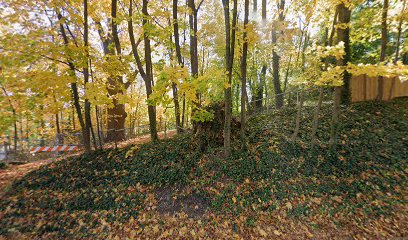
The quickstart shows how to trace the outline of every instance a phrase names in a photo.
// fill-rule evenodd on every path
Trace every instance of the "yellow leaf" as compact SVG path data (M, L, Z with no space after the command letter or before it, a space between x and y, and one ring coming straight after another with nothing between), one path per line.
M185 226L181 228L179 233L181 234L179 235L185 235L187 233L187 229Z
M258 229L261 236L266 237L267 235L267 233L262 229L260 228Z
M236 202L237 201L235 197L232 197L232 200L235 204Z
M273 233L278 236L282 235L282 233L277 230L274 230Z

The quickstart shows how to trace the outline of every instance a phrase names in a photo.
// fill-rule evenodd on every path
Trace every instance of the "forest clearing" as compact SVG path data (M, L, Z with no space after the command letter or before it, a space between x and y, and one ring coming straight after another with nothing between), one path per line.
M0 177L0 239L406 239L408 235L408 0L157 0L5 0L0 3Z

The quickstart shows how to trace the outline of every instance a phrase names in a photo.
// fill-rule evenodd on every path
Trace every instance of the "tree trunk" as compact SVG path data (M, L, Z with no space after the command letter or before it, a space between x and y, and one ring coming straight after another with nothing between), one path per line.
M86 86L89 81L89 70L88 61L89 57L88 46L88 1L84 0L83 4L84 8L84 45L86 53L86 58L87 58L85 66L83 67L84 83L85 88L86 90ZM85 119L84 140L84 144L85 152L90 152L91 150L90 136L91 124L90 108L91 108L89 100L86 97L85 100L84 111Z
M189 16L190 44L190 55L191 75L194 80L198 77L199 70L198 63L198 46L197 33L198 29L197 24L197 14L198 10L195 5L195 1L193 0L187 0L188 7L190 8ZM196 108L201 106L201 96L199 92L197 92L196 95L196 101L194 102L196 106L193 105L192 108L191 114L194 115L195 111ZM198 130L197 129L195 121L192 121L194 130Z
M103 147L102 141L103 137L103 132L101 135L102 128L101 130L100 115L98 106L95 105L95 114L97 127L98 139L98 143L101 150Z
M76 82L72 82L70 86L71 86L72 96L73 100L73 104L75 108L78 118L81 129L82 135L82 139L84 146L90 145L89 140L90 142L89 136L88 138L86 137L85 128L85 124L79 100L79 96L77 84ZM60 31L63 38L64 43L65 47L69 45L69 41L65 31L65 29L62 22L60 24ZM68 58L68 63L70 70L70 75L74 78L76 79L74 63L69 59ZM57 15L59 21L62 21L62 16L59 12Z
M283 97L281 88L280 84L279 69L279 57L274 47L273 52L273 62L272 66L273 72L273 82L275 93L275 105L277 109L280 109L283 105ZM279 20L280 24L284 20L284 16L285 0L280 0L279 5L278 3L279 16ZM272 44L275 45L277 44L277 35L276 28L273 28L272 33Z
M145 61L145 71L138 53L137 46L139 44L140 40L136 43L134 36L133 29L133 24L132 20L133 10L132 1L130 1L129 11L128 28L129 38L131 43L132 49L133 54L138 68L141 75L145 83L147 101L152 93L153 75L152 69L151 50L150 41L147 30L147 24L149 23L147 17L149 16L148 9L148 0L143 0L142 11L144 16L142 23L145 30L143 36L144 45ZM150 133L152 141L158 141L156 113L155 106L149 104L148 107L149 124L150 128Z
M124 85L122 76L109 76L108 79L108 93L112 98L112 108L108 108L107 131L107 136L105 140L108 142L115 141L115 142L123 140L126 138L125 131L125 125L127 114L125 109L125 105L120 103L115 96L119 94L123 94L123 89ZM117 0L112 0L111 13L111 27L112 35L108 35L107 39L103 40L108 48L103 51L107 54L115 55L115 51L118 56L122 55L121 54L121 46L118 34L117 19ZM113 41L115 50L109 48Z
M61 134L60 123L58 114L59 113L55 114L55 120L56 128L57 136L56 134L57 145L59 145L63 144L63 136Z
M183 98L182 109L181 126L183 128L185 128L185 119L186 105L185 94L183 94Z
M182 67L184 67L184 62L183 64L182 58L180 44L179 35L178 14L178 0L173 0L173 26L175 43L176 53L177 61L178 59L178 64ZM182 132L180 120L180 110L178 92L177 85L174 83L172 83L173 96L173 100L175 108L175 112L176 124L177 133L181 133Z
M337 142L337 131L339 123L339 119L340 103L342 100L346 104L350 102L349 82L350 78L350 74L345 70L344 71L343 79L344 83L343 87L335 87L334 96L334 100L332 116L332 120L330 136L329 144L334 146ZM345 48L345 56L341 59L337 59L337 66L344 67L348 64L350 57L350 31L349 27L345 28L337 28L337 43L343 40ZM351 10L344 5L344 3L342 3L337 6L338 18L338 23L343 24L347 24L347 27L350 22Z
M384 0L383 5L382 13L381 32L381 47L380 58L380 62L384 62L385 61L387 45L388 40L387 33L387 18L388 12L389 0ZM384 78L383 76L379 76L378 81L378 91L377 100L382 101L384 97Z
M229 85L225 90L225 111L224 134L224 151L225 157L229 157L231 153L231 130L232 108L232 95L231 90L232 76L232 72L234 56L235 40L235 36L237 17L237 0L233 0L233 15L232 24L231 26L230 19L229 0L222 0L224 11L225 29L226 35L225 42L226 50L225 54L226 62L226 66L227 80Z
M267 5L267 1L266 0L262 0L262 21L266 21L266 11L267 13L266 9Z
M246 86L247 64L247 56L248 48L247 33L247 29L249 13L249 0L245 0L244 7L244 21L243 44L242 50L241 73L241 111L240 115L241 119L241 129L240 133L241 139L241 146L242 150L246 150L247 146L246 141L245 131L246 125L246 107L245 109L246 101L246 97L247 95L246 90Z
M14 125L13 123L14 127L14 151L17 152L17 145L18 135L17 122L17 118L15 110L13 108L13 121Z
M263 103L263 96L266 78L266 74L267 66L263 64L259 78L259 84L256 89L256 97L255 108L260 111L261 109L262 111Z
M294 132L291 138L291 139L293 142L296 138L299 132L300 124L300 120L302 112L303 103L304 97L304 91L301 91L300 94L299 100L297 108L297 112L295 126Z

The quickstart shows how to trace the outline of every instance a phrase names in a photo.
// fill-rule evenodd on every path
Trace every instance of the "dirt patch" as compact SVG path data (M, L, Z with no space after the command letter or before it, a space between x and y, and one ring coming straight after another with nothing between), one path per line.
M179 194L179 190L175 188L168 187L166 188L160 188L156 190L154 194L157 201L157 211L162 215L173 215L182 212L186 213L190 217L196 218L201 216L205 214L210 205L209 201L205 197L200 194L196 193L191 193L184 196Z
M53 159L44 159L46 160L41 160L29 163L17 165L9 164L7 168L5 169L0 170L0 197L13 181L14 181L22 177L28 173L34 170L36 170L42 166L48 164L53 161L51 160Z

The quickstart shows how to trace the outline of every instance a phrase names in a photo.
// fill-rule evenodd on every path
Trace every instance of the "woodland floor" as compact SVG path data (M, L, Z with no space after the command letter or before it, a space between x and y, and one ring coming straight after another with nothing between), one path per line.
M303 239L307 238L330 239L383 239L408 237L408 98L383 103L374 102L358 103L342 109L339 143L335 150L327 145L331 110L329 105L323 107L318 134L320 142L315 146L310 145L310 133L313 107L305 107L299 136L296 142L288 141L294 127L295 109L288 108L265 115L260 115L249 120L248 135L249 150L244 152L238 150L239 142L234 138L234 150L231 158L223 159L220 147L213 146L203 153L199 152L188 134L161 141L157 144L139 142L116 149L107 149L54 162L34 165L36 170L29 172L32 167L21 165L15 169L1 170L0 238L11 239L39 238L46 239L84 238L101 239L148 239ZM3 187L6 171L16 172L13 184Z

